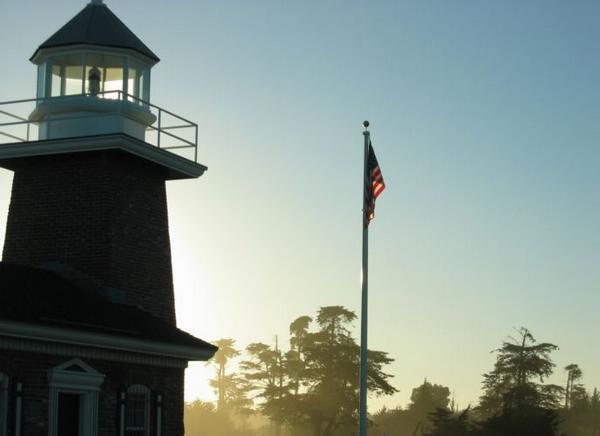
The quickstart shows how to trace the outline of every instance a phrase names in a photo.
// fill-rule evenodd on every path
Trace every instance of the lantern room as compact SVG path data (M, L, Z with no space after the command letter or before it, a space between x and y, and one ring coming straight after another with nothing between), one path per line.
M160 59L111 12L101 0L92 0L85 8L39 47L31 58L32 62L38 66L37 83L37 106L28 118L40 126L39 139L51 139L112 133L124 133L144 141L146 128L156 121L156 116L152 114L149 106L150 94L150 70ZM89 115L102 119L86 120Z
M150 65L137 57L126 53L113 50L89 49L80 48L76 49L48 52L38 58L37 98L56 97L78 95L88 95L100 98L116 100L120 98L120 93L129 95L129 100L139 104L149 101L150 87Z
M198 163L198 125L191 121L151 102L151 70L160 60L101 0L92 0L77 14L36 49L30 59L37 69L36 97L0 103L0 165L10 164L9 160L41 155L93 151L104 149L117 149L146 160L165 168L169 179L199 177L207 168Z

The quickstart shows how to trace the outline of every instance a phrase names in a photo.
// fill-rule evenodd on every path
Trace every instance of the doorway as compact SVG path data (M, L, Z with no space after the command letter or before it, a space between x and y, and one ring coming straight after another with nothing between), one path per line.
M63 393L59 393L58 410L58 429L57 436L81 436L80 433L80 409L81 395L70 393Z

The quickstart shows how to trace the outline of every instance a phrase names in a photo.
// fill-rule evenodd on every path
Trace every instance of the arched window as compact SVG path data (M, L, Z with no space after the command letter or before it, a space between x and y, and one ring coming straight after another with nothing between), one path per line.
M7 436L8 406L9 399L8 394L8 376L0 372L0 436Z
M131 385L126 392L125 399L124 432L125 436L149 436L150 418L150 391L146 386L140 385Z

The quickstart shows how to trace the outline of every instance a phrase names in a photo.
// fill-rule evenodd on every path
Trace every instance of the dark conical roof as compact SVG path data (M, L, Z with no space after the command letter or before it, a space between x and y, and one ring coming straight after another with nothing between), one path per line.
M38 48L31 58L32 61L41 49L52 48L83 44L87 45L128 49L135 51L157 62L160 60L107 6L100 1L96 0L90 3L66 24L42 44Z

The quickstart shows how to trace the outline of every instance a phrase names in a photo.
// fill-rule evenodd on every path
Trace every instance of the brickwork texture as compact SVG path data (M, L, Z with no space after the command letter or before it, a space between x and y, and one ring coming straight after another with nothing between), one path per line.
M3 261L40 267L47 262L57 262L95 279L103 285L116 288L126 292L128 303L137 306L175 325L175 312L164 170L153 164L120 151L101 151L29 158L13 164L14 175L11 200L7 222Z
M97 360L82 359L86 363L105 376L99 397L99 409L98 436L117 436L119 432L119 395L129 386L135 384L145 385L152 391L150 413L150 434L156 434L156 395L163 395L162 435L179 436L184 435L183 412L184 408L183 397L184 369L164 368L140 365L122 364ZM49 370L76 357L56 356L9 350L1 350L0 355L0 371L9 376L11 396L14 396L16 383L22 383L22 435L27 436L48 436L49 397L48 374ZM11 407L9 411L9 424L12 430L14 426L14 401L10 401Z

